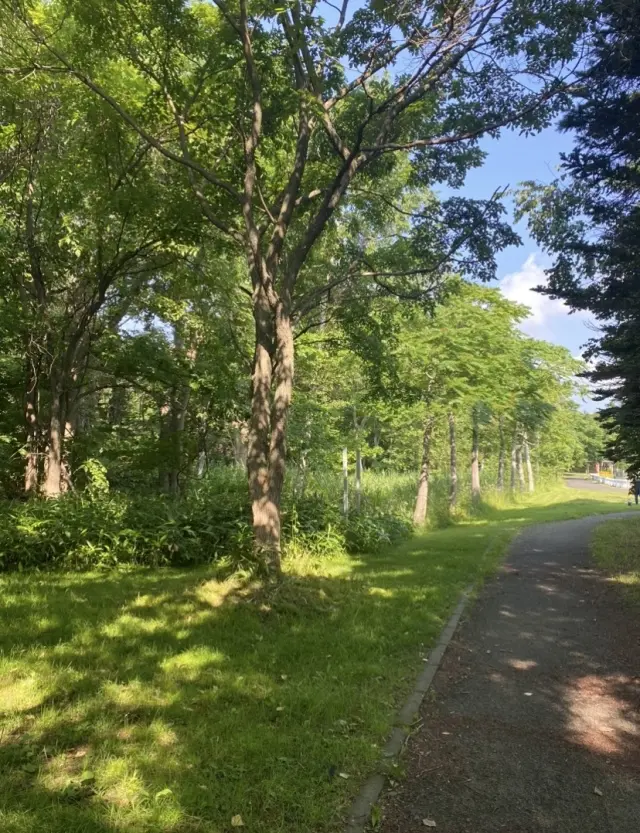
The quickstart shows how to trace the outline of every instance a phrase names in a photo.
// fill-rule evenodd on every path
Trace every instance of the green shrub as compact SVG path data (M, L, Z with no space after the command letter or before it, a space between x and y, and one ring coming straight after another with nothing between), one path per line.
M0 504L0 570L61 567L68 569L110 568L118 565L179 566L211 563L226 558L235 564L252 561L252 531L246 481L243 472L229 468L217 470L191 488L185 496L176 500L160 495L134 495L110 490L100 464L92 462L86 467L87 487L83 492L66 495L54 501L13 502ZM285 555L304 553L315 558L324 558L347 552L375 551L410 533L410 527L405 516L381 508L391 502L383 498L384 488L379 484L364 501L360 513L351 513L347 520L341 515L340 479L332 478L312 485L301 497L288 485L282 505L282 532Z
M5 504L0 513L0 569L61 566L74 569L115 566L121 564L154 566L163 565L183 565L212 562L231 552L238 560L251 556L251 531L246 496L227 485L228 489L214 495L202 490L189 494L188 498L173 501L163 496L134 497L126 494L96 492L65 496L55 501L39 501Z

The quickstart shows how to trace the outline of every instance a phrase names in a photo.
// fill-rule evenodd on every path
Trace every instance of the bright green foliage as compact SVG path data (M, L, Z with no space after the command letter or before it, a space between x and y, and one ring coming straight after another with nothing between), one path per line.
M239 469L216 472L175 501L162 494L137 496L129 493L110 491L103 468L98 462L89 460L82 467L89 482L84 492L57 501L0 503L0 570L54 567L79 570L133 565L155 567L172 565L179 566L216 563L236 568L253 566L249 505L243 473ZM285 550L293 556L302 552L311 557L327 557L346 552L374 552L409 535L408 509L397 492L398 480L393 478L367 484L367 498L359 514L344 519L340 512L339 479L328 477L325 482L308 482L304 496L288 489L283 507L283 533ZM404 486L408 485L410 501L412 484L405 479Z

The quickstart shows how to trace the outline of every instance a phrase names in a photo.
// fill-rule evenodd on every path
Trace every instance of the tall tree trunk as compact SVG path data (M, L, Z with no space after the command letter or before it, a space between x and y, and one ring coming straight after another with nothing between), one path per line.
M481 496L480 480L479 461L479 429L477 409L474 408L472 414L472 447L471 470L471 483L472 499L473 503L478 503Z
M63 450L63 426L64 422L63 407L63 398L60 385L54 377L51 384L51 395L48 446L46 460L46 477L43 486L44 497L51 498L59 496L61 492L62 458Z
M510 489L512 493L515 492L517 483L517 430L514 429L514 433L512 438L510 464Z
M523 452L524 460L527 472L528 491L533 494L535 487L533 469L531 461L530 448L526 431L523 435Z
M501 415L499 421L499 453L497 479L497 489L501 492L504 488L505 458L506 454L505 450L503 418Z
M427 515L430 465L430 456L431 442L433 427L433 417L428 417L425 422L423 437L423 445L421 467L420 471L416 501L413 516L413 522L417 527L425 524Z
M288 413L292 397L294 370L294 350L293 333L289 312L280 298L272 315L264 288L258 285L254 292L254 315L256 338L252 379L252 396L247 465L255 545L263 566L268 573L279 575L281 568L281 540L280 507L286 462L286 430ZM275 356L271 355L272 343L275 343ZM276 387L271 397L272 382Z
M450 511L454 511L457 503L457 487L458 481L457 466L456 432L455 417L453 412L449 412L448 416L450 455L450 478L449 507Z
M522 444L518 443L516 447L516 460L518 480L518 487L521 492L525 490L525 479L524 474L523 461Z
M28 360L27 373L27 381L25 393L25 409L24 413L26 426L26 452L24 487L25 495L30 496L36 494L38 487L38 404L39 404L37 375L30 360Z

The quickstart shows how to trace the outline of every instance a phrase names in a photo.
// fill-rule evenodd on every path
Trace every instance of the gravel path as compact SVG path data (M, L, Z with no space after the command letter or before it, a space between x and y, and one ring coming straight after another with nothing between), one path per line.
M515 540L502 573L486 587L450 647L421 713L421 723L403 758L405 775L383 798L381 833L409 833L434 827L443 833L586 833L638 833L640 826L640 616L622 608L618 591L589 565L588 544L593 528L603 517L595 517L528 528Z

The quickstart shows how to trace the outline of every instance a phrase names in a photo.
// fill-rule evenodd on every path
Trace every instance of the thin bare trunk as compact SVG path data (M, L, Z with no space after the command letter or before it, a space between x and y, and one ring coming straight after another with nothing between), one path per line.
M158 474L158 481L160 489L166 492L170 492L170 466L168 466L170 437L170 405L164 402L159 405L159 431L158 436L159 452L159 458L160 464Z
M497 489L501 491L504 489L505 457L506 455L505 451L503 416L502 415L499 419L499 453L497 479Z
M421 466L416 500L413 517L413 522L417 527L425 524L427 516L429 483L431 442L433 427L433 417L428 417L425 423L423 435L423 445Z
M517 480L517 433L515 430L512 439L510 464L511 462L510 471L510 488L511 492L515 492Z
M524 460L527 472L528 491L533 494L535 487L533 469L531 461L530 448L526 431L523 436L523 452Z
M450 412L448 416L450 455L450 480L449 507L450 511L454 511L457 503L457 483L458 479L457 472L456 426L454 413Z
M343 486L343 514L347 519L349 512L349 488L348 465L348 452L347 448L343 448L342 455Z
M247 464L247 454L248 428L245 422L236 421L232 424L233 434L232 433L233 451L234 464L241 468L245 468Z
M472 415L472 447L471 470L471 482L472 500L475 504L479 502L481 495L479 461L479 428L477 411L474 407Z
M523 459L522 446L519 442L516 447L516 461L518 481L518 485L519 491L524 491L525 487L525 481L523 463Z
M362 497L362 460L360 448L357 448L356 453L355 484L355 508L358 513L361 511Z

